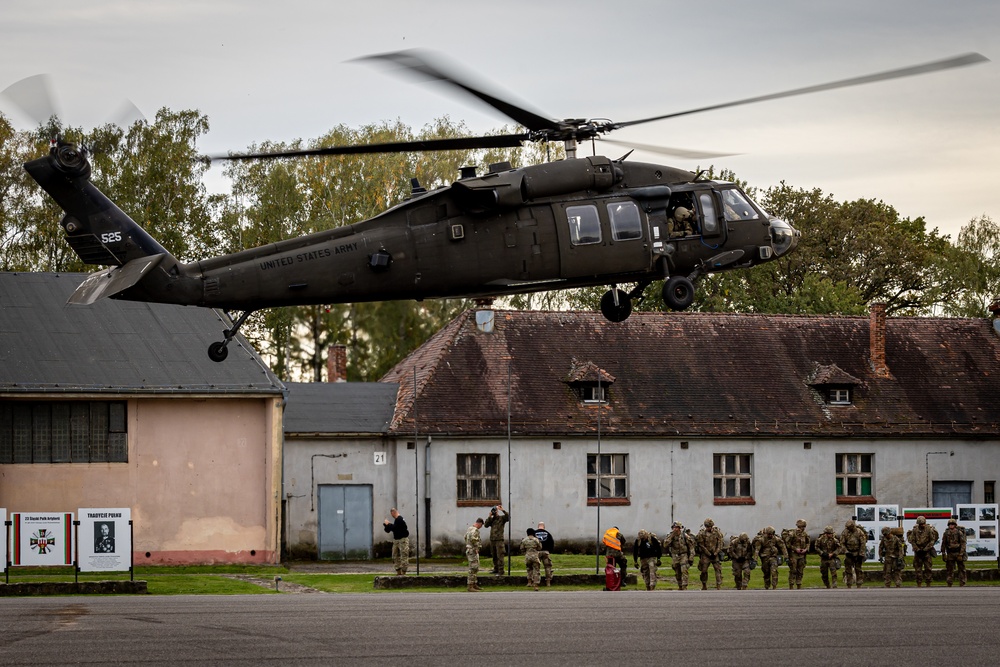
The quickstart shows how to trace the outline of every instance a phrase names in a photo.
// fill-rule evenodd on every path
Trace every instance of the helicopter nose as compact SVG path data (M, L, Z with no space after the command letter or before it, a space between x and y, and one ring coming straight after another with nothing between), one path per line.
M802 234L787 222L779 218L772 217L770 220L770 232L774 254L779 257L792 251L797 245Z

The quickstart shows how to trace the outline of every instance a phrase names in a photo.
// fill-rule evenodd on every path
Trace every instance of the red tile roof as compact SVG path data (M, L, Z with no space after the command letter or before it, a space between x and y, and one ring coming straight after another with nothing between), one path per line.
M472 310L455 319L382 379L401 384L390 433L413 433L415 413L420 433L494 435L507 433L509 399L511 429L516 435L580 435L595 432L600 418L603 433L642 436L906 436L957 435L965 437L996 437L1000 430L1000 338L987 319L889 318L886 324L886 360L890 374L882 378L871 369L869 317L714 314L710 313L636 313L623 323L610 323L594 312L497 311L493 333L478 331ZM566 379L587 380L578 373L584 368L603 371L602 384L612 377L608 405L584 404ZM816 390L818 376L829 382L856 381L850 406L829 406ZM415 369L417 401L413 401Z

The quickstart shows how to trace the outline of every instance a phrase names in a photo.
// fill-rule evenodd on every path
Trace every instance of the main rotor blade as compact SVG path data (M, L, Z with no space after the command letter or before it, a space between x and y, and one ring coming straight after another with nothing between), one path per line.
M988 61L990 59L978 53L969 53L963 55L919 65L902 68L864 76L857 77L770 94L678 112L630 121L614 123L615 129L660 120L709 111L772 100L883 81L924 74L947 69L961 67Z
M237 160L270 159L311 156L392 153L453 150L464 150L488 148L503 148L520 147L529 137L528 133L471 137L436 139L329 147L276 152L235 154L212 156L211 160Z
M462 79L454 74L445 71L441 66L430 61L432 57L428 51L414 49L403 51L371 55L355 59L362 61L387 61L430 80L440 81L463 90L498 110L522 126L532 131L558 130L561 126L558 122L501 99Z
M38 125L44 125L53 117L59 117L52 91L51 77L46 74L38 74L20 80L9 86L0 93L21 110L29 118Z
M689 159L707 159L732 156L740 154L729 152L725 153L704 151L654 145L601 137L594 137L598 142L621 146L672 157L677 157Z

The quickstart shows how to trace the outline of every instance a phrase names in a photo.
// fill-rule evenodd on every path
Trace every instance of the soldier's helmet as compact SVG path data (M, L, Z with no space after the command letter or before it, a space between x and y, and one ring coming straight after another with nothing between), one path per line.
M799 528L805 528L807 524L805 520L801 519L800 519L796 521L796 526Z
M741 540L745 540L749 539L747 533L743 532L744 533L740 533L739 538Z
M679 222L684 222L688 220L692 217L691 211L685 207L677 207L674 213L674 219Z
M771 526L769 526L765 528L764 532L769 535L773 535L775 533L775 529Z
M824 529L824 533L832 534L835 532L833 526L831 525L827 525Z
M671 528L673 529L677 529L682 528L682 524L679 522L675 522L677 521L673 522Z
M849 529L854 528L855 524L854 520L849 520L845 522L845 527Z
M710 528L714 526L714 521L710 518L706 518L704 522L705 527Z
M888 527L884 527L881 529L881 533L884 535L885 535L889 534L890 530L890 528Z
M926 523L926 521L925 517L921 515L921 516L917 516L916 523L922 525Z
M949 526L957 526L957 521L954 519L949 519L949 521L947 522Z

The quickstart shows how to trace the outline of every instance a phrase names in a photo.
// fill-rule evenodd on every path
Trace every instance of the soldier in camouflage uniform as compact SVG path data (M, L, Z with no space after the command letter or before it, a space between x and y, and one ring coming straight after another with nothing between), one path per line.
M805 520L801 519L796 522L796 529L788 534L786 542L788 553L789 577L789 588L801 589L802 580L807 556L810 546L811 540L805 529L807 524Z
M867 557L867 532L856 524L854 520L848 520L845 524L845 528L840 537L841 546L845 553L844 564L844 577L845 585L849 588L853 583L859 589L864 582L864 575L862 567Z
M902 539L888 527L883 527L881 531L881 539L878 552L880 560L883 564L883 576L885 588L889 588L894 584L897 588L901 586L902 579L901 575L903 567L906 547Z
M677 584L680 590L686 590L689 582L688 570L695 553L695 543L693 538L685 532L682 525L678 522L673 522L671 533L663 540L662 545L663 551L670 554Z
M715 569L715 589L720 590L722 583L722 552L724 545L724 535L711 518L707 518L704 522L704 526L699 532L695 539L697 552L699 556L698 569L699 567L702 590L707 590L708 574L708 569L710 565Z
M493 563L493 575L502 575L504 571L504 562L506 555L504 528L505 524L510 520L510 514L502 507L502 503L492 507L489 515L484 523L485 526L490 528L489 540Z
M820 556L820 567L822 580L826 588L831 588L831 578L832 580L832 588L838 588L838 580L837 569L839 569L840 563L838 554L841 550L841 545L833 527L828 525L824 529L824 533L815 541L815 550Z
M764 530L754 542L754 559L760 562L765 585L765 589L776 589L778 582L779 557L787 558L787 549L785 544L775 532L774 527L768 526Z
M651 591L655 589L657 581L657 571L662 553L661 544L654 534L644 530L639 530L633 546L633 565L639 569L647 591Z
M464 538L466 553L469 564L469 570L467 582L469 592L477 592L482 589L478 586L477 577L479 569L479 560L480 550L482 545L481 541L480 530L484 523L482 518L477 518L474 524L467 529Z
M953 585L953 577L957 567L960 586L965 586L967 582L967 574L965 565L967 540L965 529L958 525L956 519L949 519L947 528L941 538L941 547L942 555L946 565L946 580L949 587Z
M541 542L537 538L535 529L529 528L526 531L526 537L521 540L520 547L524 554L528 582L526 586L533 587L537 592L540 579L540 562L539 553L542 548Z
M749 584L751 572L750 564L753 554L753 546L751 541L746 533L741 533L738 537L734 536L730 542L729 547L729 556L732 563L732 568L734 579L736 590L746 590Z
M928 588L931 584L933 572L932 567L932 560L935 554L934 546L938 539L938 532L934 526L926 523L925 517L918 516L914 527L907 535L907 540L914 549L913 564L917 586L920 587L925 580Z

